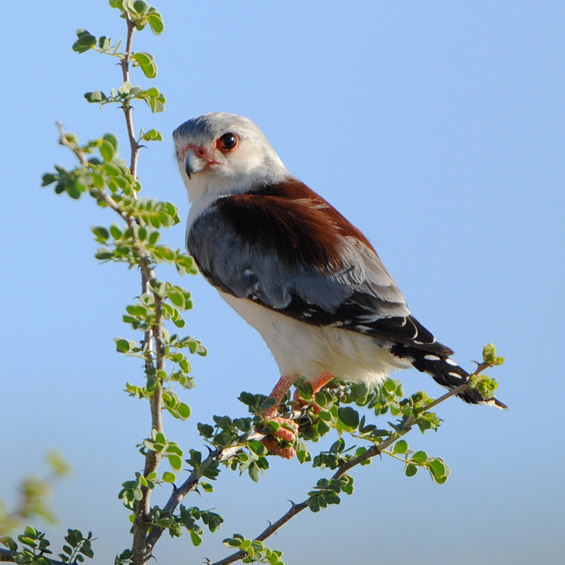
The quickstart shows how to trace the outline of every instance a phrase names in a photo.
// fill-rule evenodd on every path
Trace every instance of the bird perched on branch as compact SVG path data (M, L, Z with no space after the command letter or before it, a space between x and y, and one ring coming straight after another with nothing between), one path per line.
M382 383L391 370L413 367L432 376L435 381L450 389L465 382L469 374L450 358L452 350L438 342L432 334L411 315L403 295L366 237L323 198L290 174L259 128L247 118L225 113L210 113L183 123L173 133L179 167L192 204L187 223L187 247L205 277L243 318L261 334L279 366L281 377L271 394L278 404L298 377L303 377L316 391L336 376L348 382ZM477 390L466 390L458 395L466 402L505 406L496 398L485 400ZM276 419L276 407L267 415Z

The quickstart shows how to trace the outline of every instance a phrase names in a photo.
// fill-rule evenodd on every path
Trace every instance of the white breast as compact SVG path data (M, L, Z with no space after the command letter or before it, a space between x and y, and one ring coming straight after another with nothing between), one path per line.
M364 382L369 385L377 385L384 381L390 371L411 366L409 362L398 359L381 346L375 338L335 327L309 325L259 305L250 300L237 298L220 291L222 298L241 316L260 333L270 349L282 375L304 376L307 380L312 379L319 373L326 372L350 382Z

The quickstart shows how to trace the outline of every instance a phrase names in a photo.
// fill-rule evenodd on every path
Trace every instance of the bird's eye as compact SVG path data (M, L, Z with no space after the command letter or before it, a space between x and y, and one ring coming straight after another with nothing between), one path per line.
M233 150L239 143L239 139L237 135L231 132L230 132L223 135L217 139L216 144L217 148L222 151L225 152Z

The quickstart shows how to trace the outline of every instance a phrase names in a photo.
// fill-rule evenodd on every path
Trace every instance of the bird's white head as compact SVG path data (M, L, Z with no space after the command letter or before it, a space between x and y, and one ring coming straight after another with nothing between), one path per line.
M226 113L210 113L182 123L173 133L179 168L188 191L190 201L192 202L204 196L218 196L244 192L257 184L283 181L290 176L281 160L268 142L261 130L248 118Z

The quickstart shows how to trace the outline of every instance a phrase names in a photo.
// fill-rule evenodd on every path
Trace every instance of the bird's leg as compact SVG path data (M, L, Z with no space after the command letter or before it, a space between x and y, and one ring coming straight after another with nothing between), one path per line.
M278 406L290 388L297 379L297 375L282 375L270 394L269 397L275 398L275 403L273 407L270 408L261 415L267 419L272 419L277 416L278 410Z
M269 396L275 399L275 405L261 414L263 418L277 423L281 426L271 434L289 443L294 444L298 434L298 425L292 420L278 416L278 406L289 389L296 380L297 375L282 375ZM296 453L294 447L283 447L273 437L266 437L261 441L269 451L269 452L287 459L291 459Z
M318 374L311 380L306 381L311 385L313 391L313 395L334 378L333 374L327 372L323 372ZM298 389L296 389L293 396L293 399L298 406L302 406L306 404L305 401L300 398L300 394ZM312 404L314 412L317 413L320 409L312 399Z

